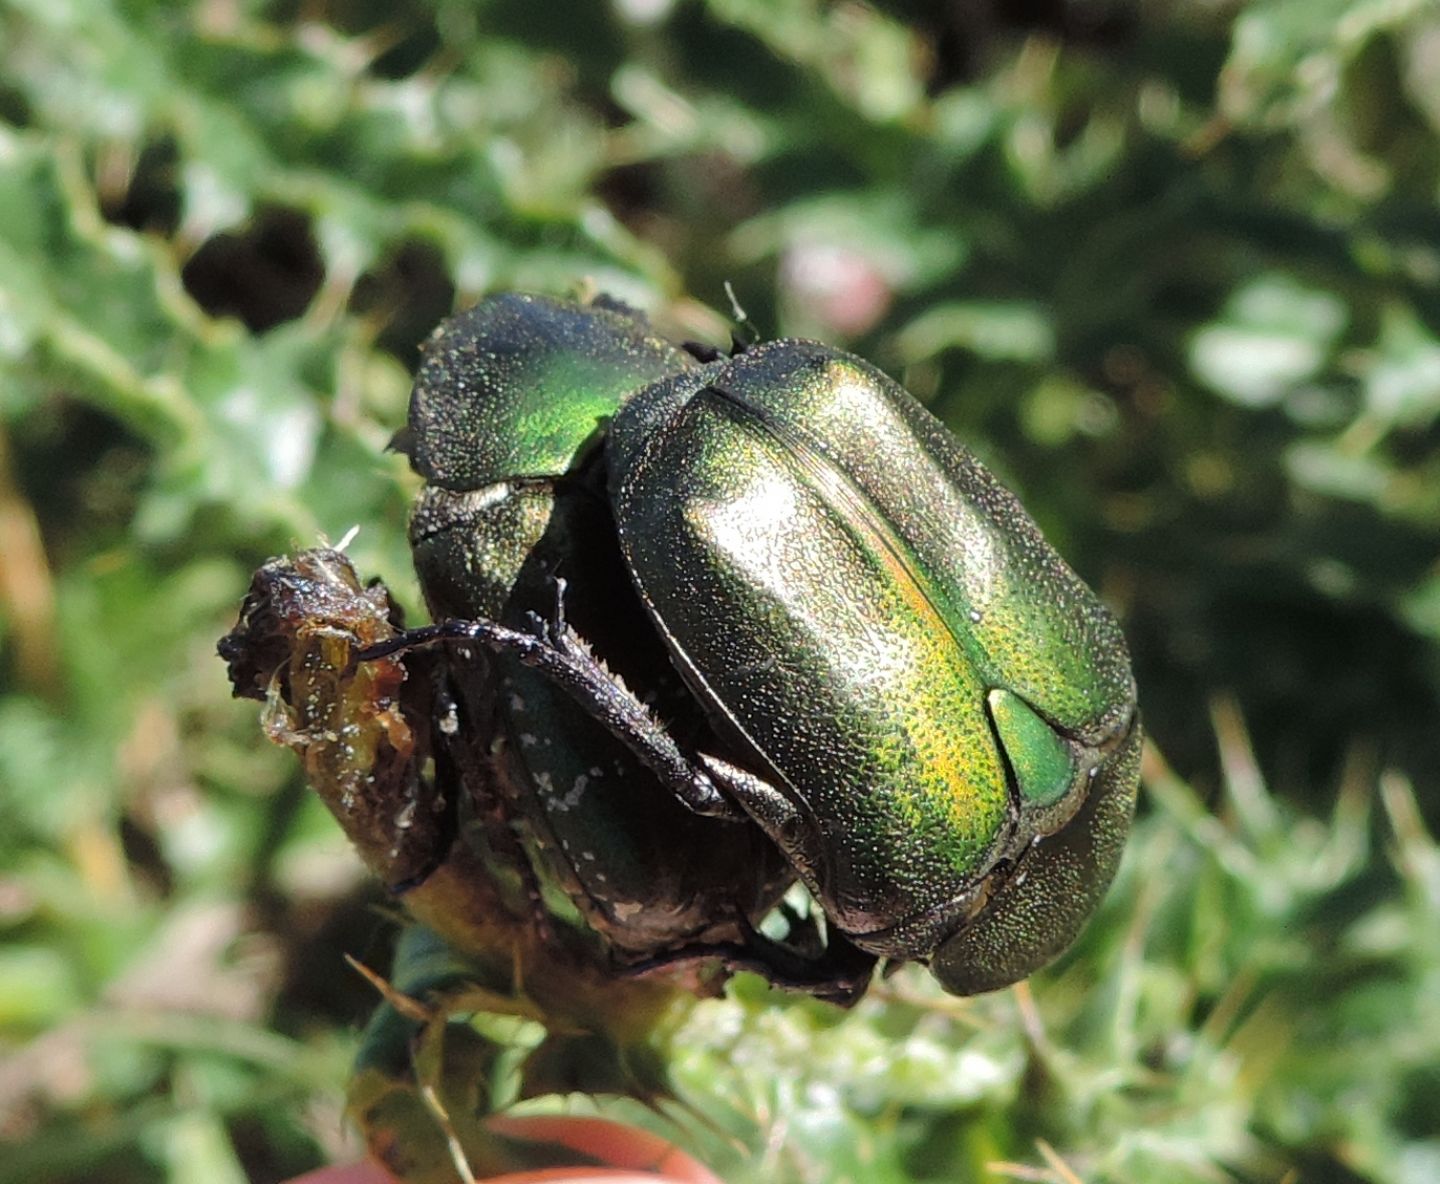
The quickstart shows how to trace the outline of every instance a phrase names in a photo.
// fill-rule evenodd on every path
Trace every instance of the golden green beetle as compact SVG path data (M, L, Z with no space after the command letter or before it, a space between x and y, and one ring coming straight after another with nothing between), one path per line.
M625 745L689 811L712 820L715 849L723 849L737 816L756 824L821 904L830 926L831 953L817 962L816 980L847 960L835 953L849 945L875 957L926 962L947 991L970 994L1012 984L1054 957L1074 939L1114 875L1128 831L1138 779L1141 733L1126 646L1114 618L1045 540L1019 503L935 418L893 381L861 359L811 341L777 340L721 357L678 351L598 396L580 367L497 400L473 382L429 384L413 403L407 448L432 485L497 449L508 459L485 479L524 484L540 464L548 481L574 482L603 505L586 530L614 540L643 614L616 630L589 604L583 643L562 616L532 607L529 626L487 610L412 633L389 648L438 638L469 639L533 667ZM629 647L657 643L707 725L678 730L612 673ZM537 325L560 309L605 342L607 309L503 296ZM475 517L444 522L467 533L464 562L476 566L514 541ZM494 343L473 337L467 345L486 366L506 365ZM444 580L432 561L421 556L422 580ZM733 875L741 885L754 869L737 857Z

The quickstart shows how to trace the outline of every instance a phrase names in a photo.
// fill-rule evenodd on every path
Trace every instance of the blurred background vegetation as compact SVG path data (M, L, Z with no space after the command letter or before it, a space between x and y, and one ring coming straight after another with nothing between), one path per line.
M403 533L413 481L385 443L402 420L418 343L444 314L498 288L570 292L582 279L650 310L673 333L726 341L727 279L763 333L815 335L866 355L902 379L1015 486L1060 549L1124 617L1152 740L1136 836L1115 891L1078 949L1026 987L971 1002L944 999L921 971L898 974L852 1015L770 996L755 981L697 1009L673 1065L696 1119L607 1110L657 1126L737 1181L1364 1181L1433 1184L1440 1173L1440 614L1440 13L1431 0L907 0L596 0L589 2L0 0L0 1087L0 1181L274 1181L344 1151L341 1085L371 995L340 952L382 964L391 928L328 817L306 797L291 755L263 744L252 705L232 702L215 649L258 562L360 526L350 555L415 605Z

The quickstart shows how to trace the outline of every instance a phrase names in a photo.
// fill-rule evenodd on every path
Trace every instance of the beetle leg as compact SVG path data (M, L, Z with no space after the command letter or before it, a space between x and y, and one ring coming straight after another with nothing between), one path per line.
M705 769L690 759L648 708L594 656L588 645L571 630L560 615L556 617L556 628L532 614L533 633L514 630L488 620L453 620L409 630L357 653L355 661L369 661L438 642L475 642L497 653L507 654L543 673L563 689L624 744L690 809L700 815L734 819L737 811Z
M724 289L731 305L731 312L735 322L731 335L732 340L731 357L735 357L748 351L760 338L760 332L740 303L732 284L727 280L724 284Z
M741 806L781 850L804 879L812 883L822 879L824 853L817 845L818 829L800 813L794 802L772 783L732 763L707 754L701 754L697 759L713 781Z
M792 802L771 783L748 771L720 758L702 752L697 759L713 781L724 787L764 829L773 834L783 833L793 827L799 816Z
M437 781L452 786L454 798L459 799L463 790L471 805L473 824L478 827L486 850L515 870L526 898L531 923L540 942L547 945L555 939L549 911L545 906L539 876L510 822L507 798L487 745L475 742L482 733L468 721L461 727L461 704L445 692L453 725L438 729L444 742L436 745L435 756Z
M537 938L543 945L552 945L556 939L552 915L546 905L540 877L525 848L507 819L499 817L485 822L485 840L490 850L505 860L508 865L516 870L526 898L530 922Z
M714 345L686 340L681 346L683 350L701 363L710 363L720 360L726 356L723 351Z
M842 1007L852 1007L867 991L878 957L860 949L838 934L832 933L829 945L821 955L809 955L759 933L743 915L738 921L745 939L737 942L697 943L680 947L625 966L626 971L637 975L691 961L720 960L728 970L754 972L779 989L809 994Z

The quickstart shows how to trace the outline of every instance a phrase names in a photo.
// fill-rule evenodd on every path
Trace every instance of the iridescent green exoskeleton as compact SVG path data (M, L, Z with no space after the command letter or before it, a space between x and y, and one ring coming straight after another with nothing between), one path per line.
M1134 807L1141 737L1126 647L1113 617L1045 541L1013 495L898 385L862 360L811 341L779 340L708 361L654 339L642 321L615 310L501 296L465 331L479 370L437 361L457 330L448 328L431 354L412 408L408 450L431 485L414 522L417 563L436 616L471 618L412 633L401 645L447 636L504 654L493 686L513 755L527 752L525 735L589 753L597 720L684 805L671 853L733 848L737 815L768 837L826 912L833 951L849 943L872 956L925 961L948 991L974 994L1019 980L1070 944L1114 875ZM559 781L548 757L529 758L518 780L547 788L534 800L552 824L580 769L567 766ZM543 611L545 576L568 580L568 620ZM592 853L637 873L645 857L619 840ZM529 528L517 525L528 489L540 488L544 511ZM694 897L694 931L720 897L709 890ZM557 514L573 483L584 491L582 510ZM568 424L571 440L545 452L558 424ZM758 908L748 865L733 873ZM540 341L561 320L576 336ZM540 344L512 349L505 332ZM616 812L603 825L636 823Z
M777 341L649 387L618 415L607 443L611 494L621 546L641 596L677 667L720 731L746 755L737 763L697 757L713 778L775 840L845 937L879 956L926 959L942 985L960 994L988 990L1019 980L1067 946L1093 910L1117 867L1133 808L1141 740L1126 646L1113 617L1046 542L1014 496L897 384L858 358L807 341Z

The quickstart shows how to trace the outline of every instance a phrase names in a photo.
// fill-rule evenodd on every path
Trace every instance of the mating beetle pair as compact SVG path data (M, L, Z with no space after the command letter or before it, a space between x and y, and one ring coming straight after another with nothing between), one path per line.
M843 978L878 957L927 962L945 989L966 995L1019 980L1067 947L1094 908L1117 867L1134 804L1141 737L1125 643L1111 615L1047 544L1015 498L901 387L860 359L811 341L777 340L720 357L660 340L641 316L604 299L588 305L504 294L445 323L428 345L400 445L427 483L411 525L417 572L437 626L410 632L382 652L449 637L452 677L492 735L491 771L538 869L631 961L711 948L798 986ZM831 951L803 966L751 929L797 874L825 913Z

